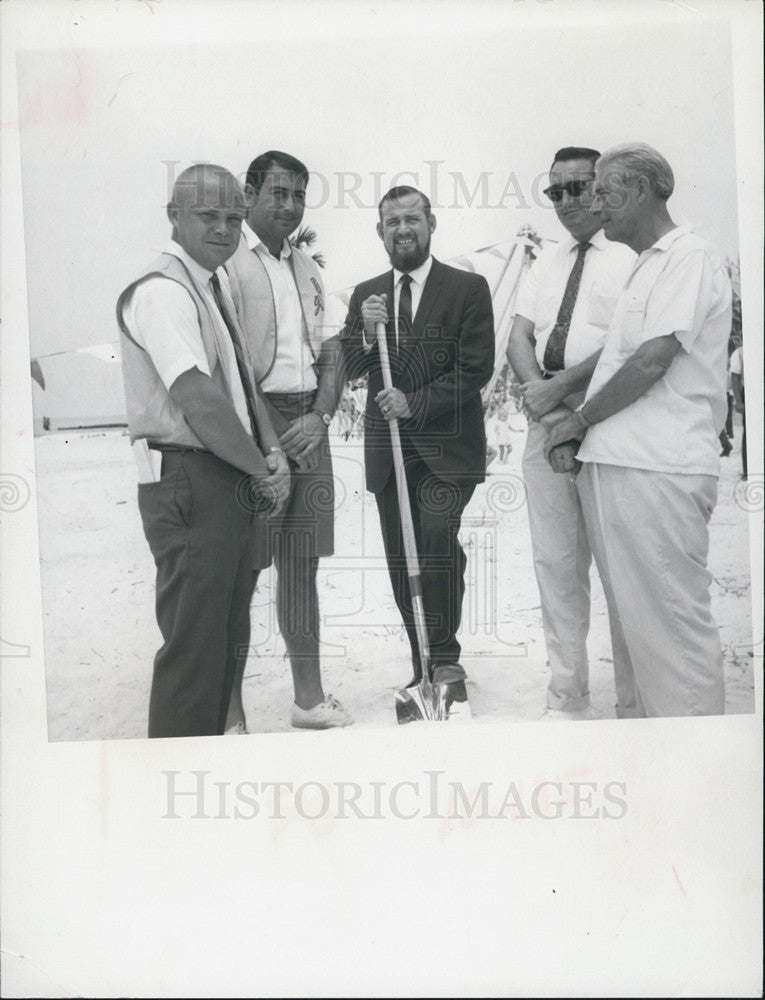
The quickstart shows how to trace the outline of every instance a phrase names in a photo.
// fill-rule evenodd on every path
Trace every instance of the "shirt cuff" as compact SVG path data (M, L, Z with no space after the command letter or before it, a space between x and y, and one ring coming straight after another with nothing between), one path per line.
M581 421L587 429L593 425L593 423L584 412L584 408L587 404L588 401L585 402L573 412L580 417Z

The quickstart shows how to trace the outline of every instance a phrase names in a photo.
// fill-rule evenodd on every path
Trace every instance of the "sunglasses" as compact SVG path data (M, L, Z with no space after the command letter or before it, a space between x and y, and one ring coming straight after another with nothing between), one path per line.
M564 192L568 194L572 198L577 198L591 189L593 178L581 180L575 180L569 181L561 185L553 185L544 190L544 194L554 203L558 203L562 200Z

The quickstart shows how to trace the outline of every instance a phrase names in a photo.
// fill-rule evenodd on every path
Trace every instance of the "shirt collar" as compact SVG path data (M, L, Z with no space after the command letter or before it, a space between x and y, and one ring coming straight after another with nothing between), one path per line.
M423 286L431 270L433 260L432 256L428 256L427 260L416 269L408 273L412 280L418 284ZM398 269L393 268L394 288L404 274Z
M665 252L681 237L693 231L693 226L687 223L686 225L678 226L669 231L644 252L656 251Z
M599 250L603 251L611 244L605 236L602 229L599 229L590 239L589 241L591 245Z
M589 242L591 246L601 251L605 250L609 243L601 228L586 241L579 241L569 234L567 239L563 243L567 254L576 248L582 242Z
M259 251L273 257L269 250L245 220L242 224L242 233L249 249ZM292 252L292 247L288 239L285 237L280 253L280 258L288 258Z
M206 288L213 273L215 273L203 267L198 263L176 242L171 240L166 248L165 252L178 258L185 265L192 275L193 278L204 288Z

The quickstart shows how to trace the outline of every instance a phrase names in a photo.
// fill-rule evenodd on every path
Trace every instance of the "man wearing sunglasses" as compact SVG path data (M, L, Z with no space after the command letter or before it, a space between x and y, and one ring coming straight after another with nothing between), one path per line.
M507 352L508 359L522 387L529 426L523 461L535 572L539 588L544 633L551 674L543 718L551 720L579 720L591 718L586 640L589 628L591 553L574 478L578 441L562 445L552 455L552 468L545 458L544 447L548 430L579 405L605 341L608 326L618 297L630 271L635 255L624 245L609 242L602 233L600 218L590 212L596 150L583 147L565 147L555 154L545 192L568 236L542 252L529 271L519 292ZM617 643L613 657L621 656Z

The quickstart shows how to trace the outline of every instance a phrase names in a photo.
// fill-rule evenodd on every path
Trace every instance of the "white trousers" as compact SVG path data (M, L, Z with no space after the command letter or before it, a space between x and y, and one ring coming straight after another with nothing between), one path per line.
M709 587L712 579L707 567L709 538L708 525L717 500L717 479L709 475L671 474L586 462L576 480L589 536L609 605L612 639L624 646L627 656L614 657L619 717L712 715L724 713L723 661L718 629L712 617Z
M589 572L592 557L577 488L568 475L555 473L544 457L543 448L546 432L540 423L530 422L523 462L534 567L539 589L543 627L551 676L547 693L547 705L551 708L571 711L587 707L589 703L589 673L586 643L590 618L590 587Z

